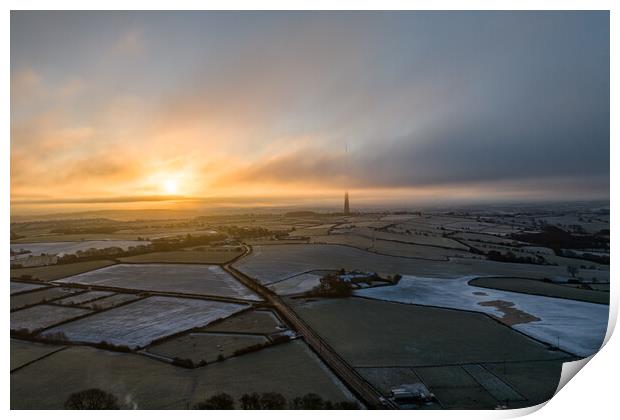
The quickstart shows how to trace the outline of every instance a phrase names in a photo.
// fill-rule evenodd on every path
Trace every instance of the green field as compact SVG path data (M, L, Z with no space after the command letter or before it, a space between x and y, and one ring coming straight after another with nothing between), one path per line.
M279 327L283 327L278 317L272 311L247 311L240 314L232 316L223 320L210 325L201 329L201 331L210 332L248 333L257 334L270 334L279 331Z
M232 358L200 368L187 369L135 354L117 353L81 346L71 347L56 353L11 374L11 409L60 409L71 393L95 387L113 393L125 408L154 409L184 409L203 399L216 393L225 392L233 395L236 399L244 393L255 392L279 392L289 399L312 391L333 401L353 398L337 379L301 341L293 341L239 357Z
M471 280L469 284L473 286L538 295L576 300L595 303L609 304L609 292L597 290L588 290L570 287L564 285L551 283L538 280L522 278L486 277L482 277Z
M482 361L494 361L545 360L558 358L560 353L548 350L545 346L495 321L484 314L445 309L393 303L357 298L325 299L305 303L301 300L296 303L295 311L314 328L346 359L355 366L420 366L459 363L476 363Z
M11 371L34 361L63 348L63 346L50 345L14 339L10 339L10 367Z
M241 350L254 345L266 344L268 341L266 337L260 335L238 334L198 333L191 333L179 337L173 338L152 346L147 349L148 352L170 358L190 359L195 363L197 363L203 360L208 363L216 361L220 356L226 358L234 355L235 351Z
M294 303L294 310L316 330L340 354L377 388L386 394L392 388L408 383L423 382L439 399L444 408L468 408L493 409L509 395L509 407L519 407L532 405L545 401L558 385L561 362L571 360L567 354L549 349L545 346L481 314L468 312L412 305L406 305L355 298L346 299L300 300ZM528 374L540 380L540 385L525 391ZM546 362L547 369L540 373L528 364L534 361ZM500 375L486 367L495 365L508 367L507 375ZM476 378L471 372L478 373Z

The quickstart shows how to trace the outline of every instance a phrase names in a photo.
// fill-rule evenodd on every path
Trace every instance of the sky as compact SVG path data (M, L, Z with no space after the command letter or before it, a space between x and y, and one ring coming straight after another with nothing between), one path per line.
M339 203L346 188L358 203L400 205L428 202L565 201L609 198L609 12L121 12L13 11L11 17L11 212L78 209L211 205L218 203Z

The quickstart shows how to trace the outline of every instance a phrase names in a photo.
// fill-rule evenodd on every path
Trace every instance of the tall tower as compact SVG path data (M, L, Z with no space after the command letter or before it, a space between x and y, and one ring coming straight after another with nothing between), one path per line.
M350 214L349 199L348 191L345 192L344 201L344 215L348 215Z

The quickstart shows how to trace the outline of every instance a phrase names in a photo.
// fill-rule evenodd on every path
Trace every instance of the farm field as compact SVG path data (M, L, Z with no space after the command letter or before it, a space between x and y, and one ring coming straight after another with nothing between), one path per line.
M150 241L115 240L102 240L92 241L78 241L44 242L11 244L11 251L27 250L30 251L30 255L35 255L48 254L61 256L67 254L74 254L79 251L84 251L92 248L97 249L102 249L112 247L117 247L126 250L133 247L150 244Z
M91 311L81 308L66 307L53 305L39 305L13 312L11 312L10 318L11 330L25 330L32 332L40 330L90 313Z
M228 297L253 301L257 301L261 298L245 287L220 267L215 265L181 264L120 264L66 278L57 281L66 284L98 285L136 290L185 293L199 295Z
M25 292L32 291L46 287L48 286L43 284L26 283L10 281L10 293L11 295Z
M562 364L555 361L528 361L530 362L506 363L483 363L485 368L514 388L519 390L519 393L534 403L544 402L553 396L558 386L558 380L561 374Z
M81 290L62 287L49 287L41 290L36 290L29 292L11 296L10 301L11 307L11 311L28 306L40 303L51 301L62 297L67 296L81 292Z
M285 328L277 316L271 311L262 311L252 310L231 316L221 321L215 322L199 330L207 332L247 333L252 334L271 334L280 331Z
M390 230L386 231L375 231L369 228L357 227L352 230L352 234L363 235L363 236L391 241L404 242L421 245L427 245L455 249L463 251L467 251L468 247L452 239L438 235L433 235L417 234L414 232L409 233L403 232L395 232Z
M390 389L403 384L422 381L439 399L444 408L466 407L471 408L492 409L510 394L509 406L516 407L532 405L546 400L558 385L562 361L574 360L567 353L550 350L546 346L504 326L484 315L474 313L411 305L406 305L355 298L306 301L300 299L295 304L295 311L314 328L369 381L386 395ZM534 378L538 373L548 375L538 385L525 391L528 375ZM480 363L486 366L509 366L505 375L482 371ZM530 361L544 361L545 372L538 372L538 365L529 365Z
M279 295L283 296L300 294L311 291L315 287L320 286L320 280L322 276L314 273L304 273L288 279L269 284L267 287Z
M126 263L189 263L212 264L223 264L241 255L243 251L237 251L233 249L225 250L208 250L202 251L192 250L188 250L164 252L156 252L137 255L128 257L120 258L120 261Z
M566 357L565 353L548 350L546 346L506 327L483 314L354 298L338 299L309 300L303 299L296 300L294 308L297 313L323 336L344 358L357 367L421 366L490 361L548 360ZM451 346L450 342L458 342L459 346Z
M312 392L335 401L352 400L352 396L340 382L301 341L293 341L239 357L232 358L197 369L186 369L134 354L118 353L81 346L70 347L23 368L11 374L11 409L59 409L71 393L94 387L113 393L126 408L153 409L184 409L216 393L225 392L237 399L245 392L278 392L289 398Z
M133 348L145 347L153 341L157 339L190 329L206 325L219 318L223 318L244 309L246 305L196 299L187 299L159 296L153 296L145 299L103 312L47 330L43 335L52 335L62 333L68 340L85 343L98 343L103 341L116 345L123 345Z
M117 306L121 304L139 299L139 295L118 293L108 297L104 297L81 305L83 307L94 309L106 309L112 307Z
M63 346L51 345L26 341L10 338L10 367L11 371L34 361L63 348Z
M197 363L203 360L208 363L215 362L220 356L226 358L234 355L235 351L244 349L251 346L264 344L268 342L267 338L260 335L238 334L228 333L224 334L220 333L199 333L194 332L167 340L149 347L147 350L150 353L170 358L190 359L195 363Z
M432 261L382 255L346 246L313 244L315 245L268 245L254 246L252 254L232 264L239 270L263 283L269 283L313 270L336 270L342 268L349 270L358 269L364 271L443 278L453 278L458 276L471 275L508 276L538 278L559 278L566 279L568 275L565 267L510 263L503 263L485 260L454 258L448 264L444 261ZM582 275L587 278L596 275L602 283L609 280L609 271L581 270Z
M439 403L421 408L493 409L506 403L509 408L532 406L550 398L557 386L563 363L595 352L605 332L608 312L609 269L605 264L553 256L552 242L528 243L511 240L508 236L511 231L540 232L543 226L537 214L480 210L469 209L451 212L392 214L342 214L304 212L202 216L192 219L131 221L105 239L120 239L124 234L147 239L192 234L217 234L213 240L170 239L169 250L103 260L11 270L11 329L29 328L39 335L31 339L13 330L12 344L11 404L13 408L61 408L69 393L95 387L114 393L126 408L186 408L216 393L225 392L236 398L246 392L279 392L291 399L312 391L333 401L352 399L348 391L305 341L269 304L220 266L238 256L244 244L253 247L249 255L235 261L234 266L278 295L344 359L386 397L394 387L421 382L437 396ZM322 276L340 269L403 275L397 285L373 283L345 298L300 297L319 284ZM12 236L23 242L32 237L70 236L50 232L112 229L122 222L106 219L24 223L12 226ZM468 247L514 253L517 257L542 255L558 266L498 262L468 251ZM567 242L565 247L604 253L607 235L603 232L597 242ZM594 290L586 290L567 282L572 275L566 266L578 264L578 276ZM63 346L42 344L46 337L67 341ZM291 338L289 342L269 345L279 335ZM50 283L29 282L36 278Z
M450 279L421 278L410 276L404 276L397 285L354 291L357 296L395 302L441 307L486 313L517 330L529 336L577 355L585 357L598 351L603 341L606 332L609 309L607 305L497 290L472 286L467 283L474 277Z
M61 409L70 394L92 388L97 388L113 393L125 408L154 409L184 409L195 402L193 390L197 371L174 366L145 357L132 354L111 352L83 346L76 346L67 348L19 370L11 374L11 409Z
M289 399L311 392L333 401L350 400L356 400L340 381L301 340L294 340L290 342L269 347L257 352L227 359L223 362L207 365L201 374L208 379L196 384L196 395L200 398L222 392L226 392L237 398L244 393L253 392L277 392Z
M110 296L114 294L113 292L101 291L87 291L89 292L82 293L57 300L55 303L61 305L78 305L92 301L101 298Z
M604 291L594 290L589 290L536 280L520 278L492 277L481 277L470 280L469 284L473 286L487 288L553 297L577 300L594 303L609 304L609 293Z
M22 276L29 276L33 279L37 279L43 281L49 281L58 279L101 268L108 266L113 265L114 261L104 260L97 260L95 261L87 261L81 262L40 267L35 267L12 269L10 271L11 278L19 278Z
M451 238L459 239L476 243L485 243L501 245L512 246L524 244L520 242L507 237L497 236L489 234L466 232L459 232L452 235Z
M320 244L325 244L346 245L380 254L392 256L433 260L442 261L447 261L451 257L473 257L473 255L465 251L454 249L447 249L434 246L428 246L411 243L398 242L391 240L386 240L378 239L373 241L372 237L361 236L353 234L335 234L327 236L316 236L311 238L311 243Z
M505 402L505 400L499 400L495 398L467 372L460 366L442 366L440 367L423 367L414 369L416 374L436 396L442 404L444 408L452 409L456 408L463 409L492 409L497 406L499 401Z

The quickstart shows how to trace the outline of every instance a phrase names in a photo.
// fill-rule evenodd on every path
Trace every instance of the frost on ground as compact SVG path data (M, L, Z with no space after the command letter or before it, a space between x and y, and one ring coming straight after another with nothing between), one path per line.
M227 317L246 308L247 305L195 299L188 299L159 296L154 296L68 323L46 331L44 335L64 334L66 338L72 341L94 343L105 342L116 345L125 345L133 348L146 346L156 339L174 334L178 332L207 325L217 319Z
M320 280L322 276L310 273L304 273L279 282L272 283L267 287L279 295L293 295L307 292L320 285Z
M515 329L536 339L577 355L586 357L598 351L603 343L607 326L609 306L605 305L555 298L481 288L469 285L468 281L478 276L470 276L453 279L441 279L404 276L398 284L393 286L366 289L353 292L358 296L396 302L440 307L481 312L491 315Z
M74 254L79 251L85 251L92 248L97 249L101 249L113 247L117 247L126 250L130 247L136 247L142 245L148 245L151 241L123 240L94 240L90 241L58 242L36 243L19 243L10 245L11 252L17 252L21 250L27 250L31 252L25 256L47 254L61 256L67 254Z
M62 305L78 305L92 301L98 299L110 296L114 294L113 292L103 291L90 291L83 293L58 300L55 303Z
M449 262L383 255L348 246L315 244L290 244L286 245L255 245L251 254L232 264L239 270L264 284L271 283L314 270L337 270L343 268L347 270L357 270L390 274L397 274L441 278L452 278L469 275L496 275L535 278L567 277L566 267L500 262L467 258L451 258ZM597 277L602 284L609 281L609 270L589 270L583 269L580 274L585 278Z
M15 282L11 281L10 284L10 294L12 295L18 293L27 291L31 291L42 288L47 287L46 285L27 283Z
M236 298L254 301L262 300L259 296L244 286L219 266L215 265L185 264L119 264L57 280L61 283L71 284L98 285L138 290L185 293Z
M31 332L52 326L60 323L89 313L90 310L80 308L56 306L57 305L43 305L34 306L13 312L11 312L10 317L11 330L27 330Z

